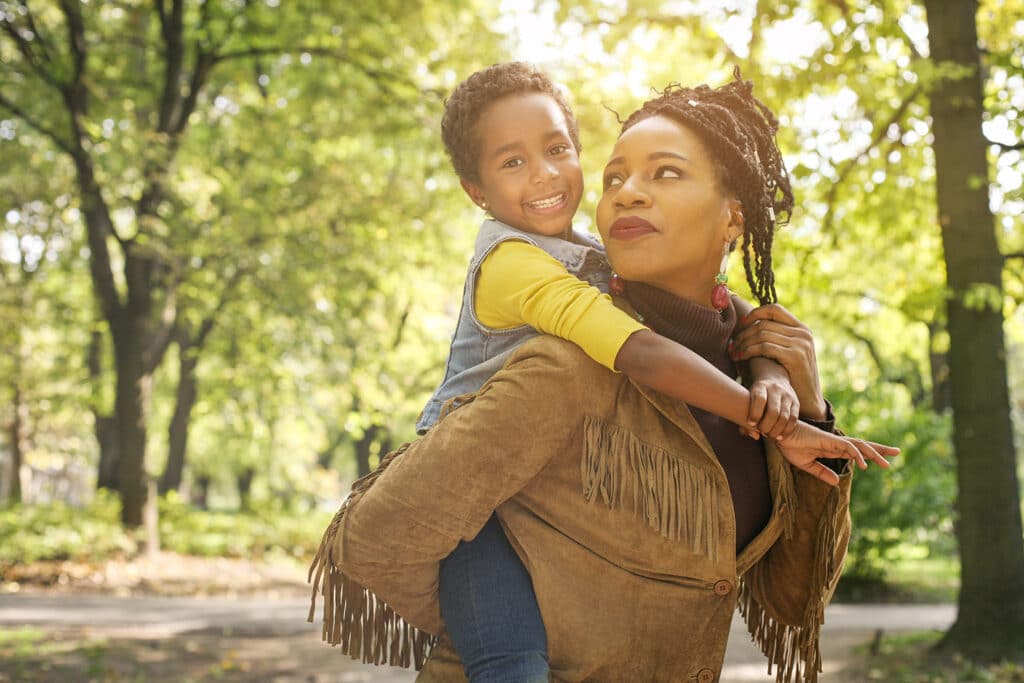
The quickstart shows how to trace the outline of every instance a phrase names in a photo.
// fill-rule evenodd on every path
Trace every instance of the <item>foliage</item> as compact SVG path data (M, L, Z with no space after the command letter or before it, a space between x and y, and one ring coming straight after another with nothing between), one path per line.
M309 512L283 509L279 506L267 506L245 513L217 511L200 511L188 505L175 495L171 494L161 499L159 512L161 548L183 554L213 557L261 557L271 555L287 556L305 560L314 554L319 544L321 532L330 521L332 514L324 512Z
M75 508L60 502L44 505L13 505L0 510L0 563L13 564L45 560L102 560L114 556L134 554L137 545L128 533L121 528L119 521L119 506L117 500L106 492L100 492L85 510Z
M956 656L952 657L935 655L932 650L943 635L935 630L894 634L884 634L873 647L878 649L856 666L862 680L894 683L1024 683L1024 662L1005 662L988 665L980 665Z
M844 391L829 392L832 400L843 407L843 430L856 435L870 431L872 438L884 443L899 443L902 449L889 470L873 467L854 473L854 489L851 505L853 529L845 573L863 579L878 579L884 577L890 565L897 563L900 549L910 543L922 546L940 555L949 555L955 551L953 529L953 507L955 490L954 469L949 439L950 421L948 417L913 410L901 388L877 384L864 392Z
M183 554L213 557L247 557L286 556L305 561L315 552L323 529L331 519L331 513L284 509L280 506L269 505L247 513L198 510L186 504L174 493L159 500L159 524L161 548ZM86 509L73 508L60 502L41 505L15 505L0 509L0 564L22 564L31 562L72 560L97 563L116 557L136 555L141 537L138 532L129 534L120 526L118 500L108 492L100 491Z
M457 81L480 67L515 56L536 59L566 86L580 122L588 187L578 223L591 225L598 175L619 127L611 109L624 114L669 81L723 83L736 63L781 119L780 141L797 190L798 210L775 244L779 299L815 331L823 386L845 431L904 447L891 472L857 472L849 574L864 579L885 576L907 546L951 557L955 491L949 441L943 256L939 236L927 87L950 68L928 59L923 7L913 0L794 0L723 3L655 1L497 3L416 1L367 4L186 2L186 66L221 37L232 56L213 68L163 177L164 198L151 222L141 225L135 212L147 181L145 164L166 161L166 139L154 133L162 78L159 22L146 2L88 3L84 10L95 52L89 86L97 95L84 125L120 236L139 240L174 268L173 318L196 341L207 322L210 332L192 348L174 346L153 374L146 472L159 475L167 459L169 425L178 403L180 355L195 354L198 391L191 417L184 492L210 486L213 504L242 507L241 482L251 472L250 512L237 516L189 511L178 499L161 503L165 545L196 553L295 552L308 543L299 509L336 501L356 474L356 460L412 437L412 424L429 391L440 378L478 213L466 201L441 149L438 129L443 97ZM48 132L66 133L57 93L37 84L13 37L0 34L0 93L50 128L39 130L10 108L0 108L0 451L9 451L15 389L21 395L26 461L34 467L98 461L93 419L113 412L113 350L92 291L82 200L74 191L74 169ZM1007 262L1001 303L986 288L970 294L980 306L1003 305L1018 414L1024 368L1024 229L1023 80L1021 0L985 1L977 15L985 62L986 135L992 140L990 196ZM55 505L4 509L5 557L67 557L86 544L101 554L121 551L108 500L101 498L83 515ZM57 2L39 2L37 32L59 46L63 23ZM42 528L78 529L50 550L14 524L18 513ZM101 368L92 373L87 363L94 332L100 332ZM0 1L0 13L19 12L20 4ZM736 263L730 282L744 282Z

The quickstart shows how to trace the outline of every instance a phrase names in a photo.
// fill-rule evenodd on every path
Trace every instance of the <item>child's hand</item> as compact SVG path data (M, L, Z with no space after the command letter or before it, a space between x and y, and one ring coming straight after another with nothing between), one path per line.
M868 459L887 469L890 465L888 458L899 454L901 449L859 439L831 434L799 421L791 434L779 442L782 453L787 461L829 485L836 486L839 482L839 476L828 467L818 461L818 458L842 458L856 461L860 469L866 469Z
M782 439L791 435L798 424L800 405L795 391L786 377L773 377L757 378L750 388L750 400L747 421L747 430L740 430L752 436L755 432L774 439Z

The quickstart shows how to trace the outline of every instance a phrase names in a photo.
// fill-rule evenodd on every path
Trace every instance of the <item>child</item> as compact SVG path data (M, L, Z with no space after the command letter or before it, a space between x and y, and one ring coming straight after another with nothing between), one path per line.
M781 367L763 358L755 369L756 397L694 352L654 333L614 304L602 290L608 285L609 267L598 241L570 227L583 193L577 122L564 98L545 74L524 63L504 63L479 71L458 86L447 103L442 126L443 139L466 194L489 215L479 231L464 290L463 301L442 384L426 406L416 427L422 434L440 418L442 404L456 396L478 390L519 344L539 333L554 334L577 344L595 361L684 402L781 441L813 429L797 422L796 398ZM529 576L493 516L475 539L463 543L441 564L440 593L442 616L470 681L548 681L546 637ZM725 315L731 313L723 288L711 298ZM734 299L745 315L751 306ZM557 410L557 406L537 406L537 410Z

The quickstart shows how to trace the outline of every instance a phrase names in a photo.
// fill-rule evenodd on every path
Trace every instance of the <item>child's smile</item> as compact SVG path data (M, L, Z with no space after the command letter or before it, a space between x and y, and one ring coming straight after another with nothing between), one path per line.
M480 145L478 166L479 182L464 181L463 186L474 201L504 223L529 233L562 237L567 236L582 196L583 182L578 155L568 131L564 115L551 97L540 92L502 97L487 108L476 123L475 132Z

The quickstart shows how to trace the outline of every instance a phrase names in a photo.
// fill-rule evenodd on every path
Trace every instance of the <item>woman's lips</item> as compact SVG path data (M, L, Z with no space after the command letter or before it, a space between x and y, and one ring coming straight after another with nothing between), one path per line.
M609 234L611 238L616 239L625 240L637 238L651 233L656 232L656 228L649 222L639 217L631 216L617 219L611 226Z

